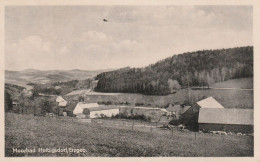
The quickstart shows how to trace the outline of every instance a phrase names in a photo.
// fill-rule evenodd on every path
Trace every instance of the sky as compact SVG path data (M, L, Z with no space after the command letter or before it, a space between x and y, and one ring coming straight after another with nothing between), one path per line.
M253 10L252 6L9 6L5 8L5 68L8 70L22 70L27 69L50 70L62 70L77 69L88 70L111 69L120 68L128 66L133 67L143 67L176 54L200 50L228 48L253 45ZM104 18L107 22L103 21Z

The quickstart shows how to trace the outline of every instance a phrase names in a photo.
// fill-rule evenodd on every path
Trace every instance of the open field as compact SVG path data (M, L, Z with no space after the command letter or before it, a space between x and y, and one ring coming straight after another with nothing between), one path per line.
M71 92L67 94L66 95L66 96L75 95L103 95L107 96L108 94L108 96L113 95L118 95L121 93L109 93L95 92L91 91L91 89L84 89L80 90L76 90Z
M207 134L199 133L197 140L194 139L194 132L181 132L175 131L173 137L166 131L157 129L152 132L110 127L108 125L95 123L85 123L74 120L67 120L60 118L53 118L37 117L26 115L11 114L7 113L5 117L5 145L6 149L5 154L7 156L118 156L122 157L131 156L210 156L253 156L253 136L230 136ZM85 153L77 153L73 152L63 153L43 153L36 150L39 148L44 148L55 149L62 148L85 149ZM13 148L24 149L36 149L35 153L13 153Z
M242 108L240 109L246 108L253 109L253 90L242 90L239 88L252 88L252 84L253 78L241 78L239 79L235 79L228 81L216 83L213 86L217 88L236 88L234 89L201 89L191 90L191 95L200 100L203 97L207 97L211 96L221 103L224 107L229 108ZM173 94L161 96L153 95L148 95L129 93L109 93L91 92L88 90L80 90L74 91L66 95L67 96L72 98L74 94L75 95L86 94L90 100L90 102L104 102L111 101L119 103L124 103L126 102L132 104L138 103L142 103L146 105L156 107L156 106L163 107L170 103L181 104L187 99L188 94L188 90L182 89Z
M29 90L33 89L33 87L29 85L27 85L27 82L22 80L15 80L9 79L5 79L5 83L7 83L20 86L25 88Z
M246 89L253 89L253 78L241 78L237 79L232 79L227 81L221 82L216 83L212 85L212 87L217 88L231 88Z
M96 93L96 95L87 95L88 99L89 97L89 102L104 102L111 101L120 103L121 102L126 102L131 104L140 103L141 103L155 107L158 105L161 107L163 107L170 103L181 104L184 102L187 97L188 93L188 91L184 89L180 90L174 94L166 95L165 96L147 95L139 94L123 93L116 95L104 95L101 93ZM192 95L198 98L205 96L212 96L224 106L224 107L229 108L247 108L252 109L253 107L253 91L249 91L235 90L228 89L224 90L220 89L200 89L198 90L193 90L191 91ZM73 98L73 95L69 97Z

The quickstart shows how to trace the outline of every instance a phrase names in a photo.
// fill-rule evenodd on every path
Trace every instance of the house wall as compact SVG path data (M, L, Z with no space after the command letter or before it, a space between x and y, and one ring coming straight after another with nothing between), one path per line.
M154 120L159 120L163 114L164 114L166 113L162 111L157 109L148 109L142 108L144 109L139 108L127 107L120 107L122 108L118 108L120 109L120 113L121 113L128 116L135 115L143 115L147 117L151 117Z
M83 110L78 104L73 111L73 114L77 115L78 114L82 114L83 112Z
M203 123L199 123L199 130L216 131L235 132L233 133L244 133L249 134L253 133L253 125L238 125L232 124L234 125L230 124L219 124Z
M111 117L112 115L116 115L119 114L119 109L109 109L107 110L102 110L94 111L90 111L90 118L94 118L101 117L101 114L106 115L104 116Z
M197 131L199 127L198 122L199 111L200 107L196 104L195 104L184 113L180 116L180 122L185 125L191 130Z

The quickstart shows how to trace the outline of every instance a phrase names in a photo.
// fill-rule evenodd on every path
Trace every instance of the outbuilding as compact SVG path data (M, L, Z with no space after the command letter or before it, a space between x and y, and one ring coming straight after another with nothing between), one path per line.
M62 102L59 102L58 106L63 107L67 106L68 102L66 101Z
M65 102L66 101L62 96L58 96L56 99L56 102L59 102L57 103L61 102Z
M95 108L85 108L83 111L83 115L84 113L87 117L91 118L106 117L112 117L114 114L114 116L118 114L119 114L119 108L102 107L97 107Z
M227 108L223 109L215 108L204 108L199 110L199 117L198 121L199 125L199 130L204 131L221 131L238 133L242 133L249 134L253 133L253 110L251 109L231 109Z
M82 115L83 114L83 110L87 108L97 108L100 106L96 103L89 103L79 102L76 106L74 110L73 109L73 114L76 115Z

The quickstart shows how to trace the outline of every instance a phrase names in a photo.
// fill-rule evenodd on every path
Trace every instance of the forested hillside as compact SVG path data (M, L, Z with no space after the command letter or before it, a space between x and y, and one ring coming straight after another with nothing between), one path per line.
M99 80L96 91L111 92L125 92L132 93L155 94L168 94L174 92L182 87L193 86L208 86L214 83L236 78L249 77L253 77L253 46L248 47L240 47L227 49L209 50L205 50L181 54L170 57L144 68L125 68L109 72L105 72L100 74L95 78Z

